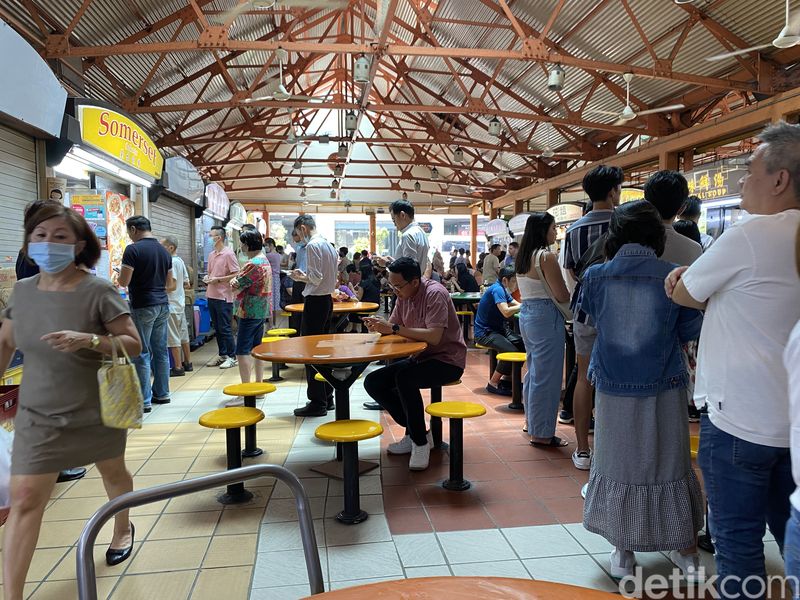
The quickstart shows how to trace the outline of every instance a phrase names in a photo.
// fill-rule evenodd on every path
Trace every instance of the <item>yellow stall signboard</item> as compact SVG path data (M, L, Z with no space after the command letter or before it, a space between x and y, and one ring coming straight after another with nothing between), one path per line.
M114 111L101 107L84 105L79 107L79 118L83 142L156 179L161 177L164 163L164 159L149 136L136 124L126 117Z

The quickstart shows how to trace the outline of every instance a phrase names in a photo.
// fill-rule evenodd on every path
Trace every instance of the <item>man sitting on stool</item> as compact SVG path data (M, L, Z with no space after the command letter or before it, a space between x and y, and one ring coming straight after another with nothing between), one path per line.
M420 389L443 385L459 379L464 371L466 359L466 348L455 308L446 289L437 282L422 278L419 263L410 257L401 257L388 265L388 280L398 298L388 322L380 317L365 317L363 321L369 330L383 335L396 334L412 340L426 342L429 347L417 356L397 361L373 372L365 378L364 387L368 394L390 413L395 422L406 428L406 434L402 440L388 446L389 454L411 454L409 464L410 470L423 470L428 468L431 440L426 431L423 402Z
M517 290L517 282L514 267L504 267L500 271L498 280L487 288L480 301L475 319L475 341L480 345L495 349L498 353L507 352L524 352L525 350L521 336L514 332L506 320L512 317L521 310L521 304L512 298L512 294ZM488 392L511 397L511 389L501 387L501 377L507 378L511 375L512 363L503 361L498 361L497 367L486 387Z

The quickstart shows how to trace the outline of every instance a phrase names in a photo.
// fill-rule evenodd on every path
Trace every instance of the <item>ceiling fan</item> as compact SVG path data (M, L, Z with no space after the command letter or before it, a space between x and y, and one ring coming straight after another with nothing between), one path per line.
M310 8L338 8L347 4L347 0L248 0L237 5L233 8L219 15L218 21L224 23L232 20L247 11L255 9L290 8L301 8L305 7Z
M795 14L793 18L790 17L790 13L789 0L786 0L785 7L785 24L777 36L771 43L733 51L706 57L705 61L717 61L763 49L774 47L783 49L792 47L800 43L800 11Z
M685 104L675 104L652 109L643 110L638 112L633 110L630 103L630 84L633 78L633 73L624 73L623 78L626 84L626 104L621 112L617 112L591 109L587 109L586 112L591 113L605 115L617 116L619 118L612 125L622 125L638 117L653 114L676 111L685 108Z
M310 103L322 103L327 99L327 95L323 97L312 97L300 95L295 95L288 91L284 83L283 70L284 62L288 61L288 52L280 47L276 52L276 54L279 64L279 78L277 78L278 84L274 86L271 92L263 96L250 98L243 100L244 104L266 100L274 100L282 102L290 100L304 100ZM276 82L276 79L271 80Z

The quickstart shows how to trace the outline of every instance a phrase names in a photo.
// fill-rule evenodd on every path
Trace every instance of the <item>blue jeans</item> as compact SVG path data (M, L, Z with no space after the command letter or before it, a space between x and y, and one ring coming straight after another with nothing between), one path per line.
M719 579L717 583L721 598L764 598L758 594L762 585L756 578L766 578L763 538L767 524L783 552L786 523L790 514L789 498L795 487L792 476L789 449L766 446L746 441L718 429L704 414L701 419L701 427L698 463L702 471L709 508L709 528L716 548L715 559Z
M214 329L218 346L219 356L226 357L235 358L235 352L236 348L232 332L231 324L233 313L233 304L220 299L207 299L212 326Z
M132 309L132 318L141 339L142 351L139 357L133 360L137 371L144 399L144 406L150 406L153 397L160 400L166 400L170 399L169 384L169 362L167 346L167 338L169 311L169 304ZM151 388L151 370L153 379Z
M519 320L520 330L526 350L528 370L524 379L524 401L529 435L534 437L547 438L554 437L563 375L565 344L564 318L551 300L547 299L523 300Z
M797 584L800 580L800 512L793 505L791 508L791 515L787 522L786 527L784 546L785 574L793 588L793 593L792 598L796 600L800 599L800 585Z

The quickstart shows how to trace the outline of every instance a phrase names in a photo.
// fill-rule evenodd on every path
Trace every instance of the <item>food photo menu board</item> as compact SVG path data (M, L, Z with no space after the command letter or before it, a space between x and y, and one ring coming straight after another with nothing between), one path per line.
M134 215L135 208L133 200L122 194L116 192L106 191L105 196L108 215L107 226L108 230L107 247L109 254L109 276L121 267L121 262L124 250L130 241L127 235L125 221Z
M125 195L112 191L102 191L98 193L92 193L80 195L76 194L71 195L71 208L83 216L99 239L101 246L105 251L95 270L97 275L106 279L113 280L114 269L120 267L123 252L129 241L126 230L125 223L126 219L133 215L135 209L133 201Z

